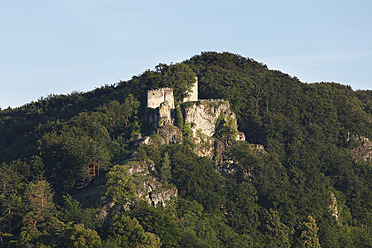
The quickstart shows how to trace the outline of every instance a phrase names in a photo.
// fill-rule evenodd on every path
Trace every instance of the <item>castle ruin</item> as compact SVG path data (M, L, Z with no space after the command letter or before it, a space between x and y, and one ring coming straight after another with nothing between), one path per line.
M161 89L149 90L147 93L147 107L155 110L149 116L149 120L150 124L155 128L157 128L163 125L174 124L175 116L175 108L173 90L172 88L159 88ZM195 82L191 88L189 93L189 97L184 98L182 102L198 101L198 80L195 76Z
M147 107L150 108L156 109L156 108L160 107L161 103L168 102L174 109L174 100L173 89L171 88L159 88L161 89L149 90L147 93ZM196 76L195 78L195 82L191 88L189 93L189 97L184 98L182 102L198 101L198 80Z
M161 89L149 90L147 93L147 107L150 108L156 109L156 108L160 107L161 103L165 102L169 102L170 105L174 107L174 102L173 89L169 88L159 88Z

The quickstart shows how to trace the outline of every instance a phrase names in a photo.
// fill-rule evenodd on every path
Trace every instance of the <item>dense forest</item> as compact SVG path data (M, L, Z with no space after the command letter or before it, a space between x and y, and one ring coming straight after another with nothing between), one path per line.
M368 138L372 138L372 90L352 90L350 86L325 82L308 84L279 71L272 70L252 59L229 53L204 52L180 63L174 64L161 64L129 80L103 86L86 93L76 92L66 95L51 95L20 107L0 110L0 247L372 247L372 181L371 144ZM138 136L156 135L147 120L146 95L148 90L163 87L173 88L176 102L180 102L188 93L191 81L196 75L199 80L199 99L227 99L236 115L239 130L244 132L247 141L234 141L222 127L215 137L226 145L224 152L233 163L235 170L228 174L221 173L214 158L196 156L190 130L178 119L178 125L183 135L183 141L176 144L138 145ZM152 206L136 193L136 179L128 171L128 163L140 163L149 160L155 167L149 174L165 187L177 189L179 195L164 206ZM264 146L264 151L256 152L253 144Z

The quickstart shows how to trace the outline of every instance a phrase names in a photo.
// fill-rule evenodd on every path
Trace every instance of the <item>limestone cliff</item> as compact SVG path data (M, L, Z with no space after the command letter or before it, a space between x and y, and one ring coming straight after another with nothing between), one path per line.
M189 124L193 133L193 141L196 145L195 151L199 156L218 157L219 160L221 160L221 150L216 149L216 145L219 147L217 143L219 143L214 137L216 129L217 121L221 114L225 120L231 120L237 128L237 122L235 114L231 111L230 105L228 101L218 100L203 100L201 101L193 102L189 102L182 105L182 109L184 121L185 124ZM238 131L236 136L236 140L241 141L245 141L245 137L244 133Z
M228 101L199 101L195 102L189 102L182 105L182 109L183 113L184 123L190 124L192 130L195 135L199 130L204 134L210 137L212 137L215 132L216 123L219 115L222 113L224 117L228 117L236 121L236 116L231 110L230 105Z
M362 136L354 135L353 134L350 138L350 133L346 141L349 145L351 149L353 155L356 161L362 160L363 161L372 161L372 142L367 138Z
M330 211L332 216L336 218L335 219L337 222L339 219L339 213L337 200L333 192L332 192L330 197L331 199L331 203L329 207Z
M174 185L166 184L162 183L154 174L156 174L155 165L153 161L149 159L142 161L132 161L127 163L127 167L128 173L132 175L133 181L136 186L137 197L147 201L150 204L154 206L166 206L166 202L173 199L177 196L178 192Z
M167 125L173 125L174 123L174 107L173 103L167 101L162 103L161 102L160 106L151 112L148 117L149 123L154 129Z
M181 104L181 108L183 123L184 126L188 125L192 132L192 142L195 144L194 151L199 156L209 157L215 161L216 167L224 176L228 177L236 171L235 164L228 155L228 151L232 143L231 137L238 141L245 141L245 137L244 133L237 130L237 121L236 116L232 111L228 101L220 100L198 100L200 101L188 102ZM147 201L154 206L164 206L167 200L173 199L177 194L177 189L169 185L165 185L156 178L155 165L151 160L130 162L127 169L134 179L134 182L137 186L137 196ZM143 145L154 146L178 144L191 137L190 136L182 137L186 130L181 130L175 126L175 109L167 102L162 102L160 106L149 113L149 119L150 123L153 128L153 134L145 137L139 135L137 139L137 145ZM231 124L234 135L227 138L222 138L217 135L221 129L221 125L217 124L222 121L230 128ZM263 150L262 146L258 147Z

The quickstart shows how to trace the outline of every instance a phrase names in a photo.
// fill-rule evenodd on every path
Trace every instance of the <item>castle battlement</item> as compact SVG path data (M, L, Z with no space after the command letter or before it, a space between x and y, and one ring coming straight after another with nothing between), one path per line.
M173 89L169 88L159 88L161 89L149 90L147 93L147 107L149 108L153 108L155 109L159 107L161 103L165 102L169 102L172 107L174 108L174 102Z
M161 103L165 102L169 102L171 107L174 108L174 100L173 89L171 88L162 88L158 89L150 90L147 93L147 107L155 109L159 107ZM198 101L198 79L199 78L195 77L195 82L190 90L190 93L189 97L183 99L183 103L184 102Z
M175 108L173 90L172 88L159 88L161 89L149 90L147 93L147 107L151 108L156 110L149 115L149 122L154 128L158 128L160 126L170 124L174 125L174 116ZM190 96L183 99L183 102L194 102L198 101L198 80L196 76L195 82L190 91Z

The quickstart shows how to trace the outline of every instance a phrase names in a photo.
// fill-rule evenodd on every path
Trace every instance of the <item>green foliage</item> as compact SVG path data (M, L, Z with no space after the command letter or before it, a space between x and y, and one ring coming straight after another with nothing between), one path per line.
M149 205L145 202L139 202L135 207L130 213L134 217L136 218L144 230L145 232L149 232L154 234L160 238L163 247L173 247L182 246L179 244L181 232L180 228L175 220L172 215L160 208L155 208Z
M235 181L229 181L226 187L229 193L227 196L226 206L229 210L229 214L227 215L227 219L232 227L238 232L243 234L246 233L246 234L250 233L251 234L256 232L258 225L258 213L259 207L256 203L257 199L257 193L255 188L250 184L246 180L239 183Z
M83 248L98 247L96 248L101 247L101 241L100 237L97 233L96 231L89 229L85 228L83 224L75 224L67 227L64 236L65 234L64 246L69 247Z
M220 197L218 191L220 187L220 182L222 179L214 170L212 161L206 158L200 158L194 154L189 147L181 145L174 145L169 152L171 160L172 174L173 182L179 190L179 194L187 199L195 199L199 202L202 203L204 208L211 211L218 209L220 203Z
M53 201L53 193L48 182L44 180L40 180L35 182L30 182L27 186L25 194L25 201L26 213L23 218L24 230L28 231L42 226L42 225L48 218L52 218L55 212L55 205Z
M97 210L92 208L83 208L80 202L74 199L69 195L67 195L62 198L64 198L64 202L61 207L61 211L60 220L66 223L83 224L87 228L94 230L98 229L102 227L103 223L102 219L97 216Z
M290 236L290 228L283 223L282 222L279 215L277 211L270 209L267 213L266 222L263 227L264 229L266 245L268 247L291 247Z
M190 145L188 146L193 146L192 138L193 136L193 132L189 124L184 124L183 126L182 133L184 141L184 143Z
M190 93L191 88L195 82L195 74L186 64L182 63L177 63L177 64L166 67L166 71L161 73L164 73L163 79L164 81L164 86L168 87L173 88L174 92L175 100L178 102L182 102L184 98L186 98Z
M122 105L119 101L115 100L103 105L97 109L103 112L104 124L112 136L118 136L124 133L126 137L130 137L131 133L133 133L138 132L139 126L139 122L138 124L139 119L137 115L140 106L140 102L132 95L134 94L129 94L125 99Z
M86 93L76 92L66 95L51 95L16 109L0 109L0 239L2 247L117 247L132 244L140 247L252 247L372 247L372 180L371 161L356 160L351 151L360 147L360 142L345 142L346 138L355 135L372 139L372 91L353 91L351 87L333 83L306 84L291 76L272 70L254 60L229 53L205 52L179 64L160 64L153 70L148 70L130 80L113 85L106 85ZM183 145L138 146L138 134L149 135L152 131L146 117L146 90L164 87L173 87L176 101L181 102L188 93L195 80L195 75L199 76L199 98L226 99L236 115L239 129L245 133L248 142L234 142L237 131L235 120L219 116L216 126L216 138L225 145L225 153L218 162L195 156L191 127L184 124L180 108L176 108L176 123L183 134ZM164 207L155 208L137 200L131 176L126 172L125 163L133 155L139 161L151 158L163 183L174 184L178 190L178 199ZM103 219L97 216L98 209L90 208L74 199L82 199L81 195L91 196L95 203L107 186L107 203L113 202L116 207L105 209L107 216ZM338 222L329 211L331 192L335 195L339 213ZM228 168L224 178L218 171L220 165ZM131 211L124 211L126 205L130 202Z
M181 130L183 130L184 125L183 121L182 110L181 112L181 107L178 105L176 108L176 114L175 123L177 127Z
M9 164L3 163L0 166L0 205L1 209L0 216L0 227L1 237L11 237L14 227L18 225L19 212L18 214L16 209L20 209L22 205L22 199L20 193L22 190L24 182L22 176L19 171L19 167L16 166L20 161Z
M166 151L164 154L162 165L160 169L160 176L161 180L162 180L167 183L171 180L172 176L171 175L171 171L169 155Z
M107 174L108 179L107 182L107 196L116 204L120 207L125 205L129 201L134 199L135 188L127 171L125 165L115 165Z
M221 112L217 119L216 124L215 132L214 136L222 140L235 140L236 136L238 132L237 127L237 125L234 119L231 119L233 118L223 116L222 112Z
M319 248L321 247L319 241L318 235L317 235L319 228L318 228L314 218L312 216L308 216L308 221L306 222L302 222L300 225L301 231L302 229L301 234L300 239L301 237L300 243L300 247L304 247L308 248L312 247L313 248Z
M160 240L154 233L145 232L141 225L139 223L136 218L131 219L130 217L123 215L119 216L115 216L112 224L109 229L109 240L112 240L116 244L121 247L127 247L156 248L161 246Z

